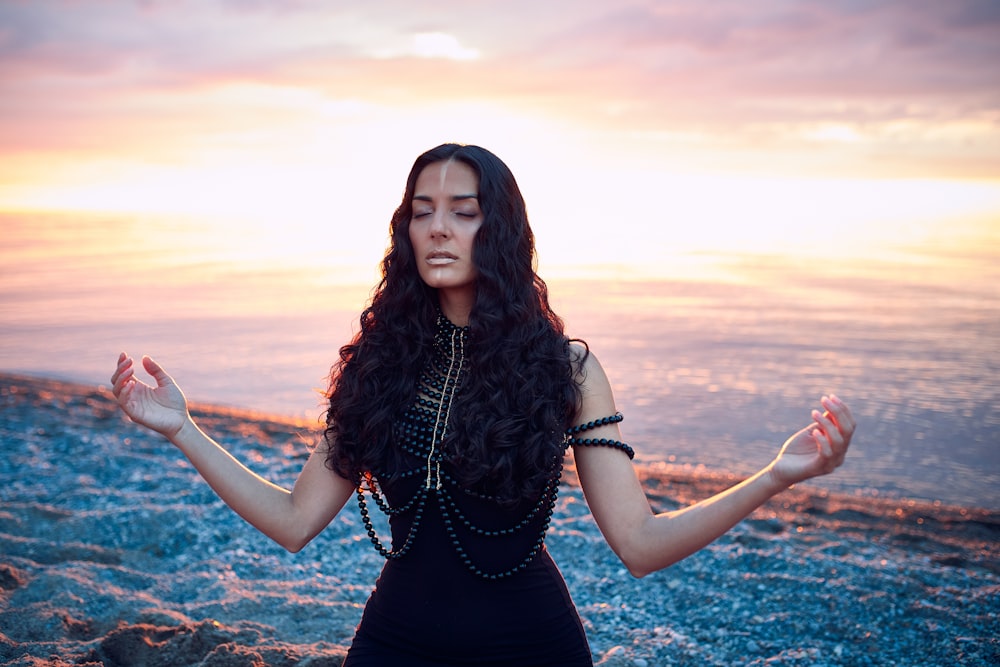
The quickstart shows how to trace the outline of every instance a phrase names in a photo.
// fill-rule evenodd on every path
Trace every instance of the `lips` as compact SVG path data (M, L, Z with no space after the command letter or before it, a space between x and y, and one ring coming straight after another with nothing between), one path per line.
M451 262L457 260L457 256L449 252L442 250L436 250L426 254L426 262L433 264L441 264Z

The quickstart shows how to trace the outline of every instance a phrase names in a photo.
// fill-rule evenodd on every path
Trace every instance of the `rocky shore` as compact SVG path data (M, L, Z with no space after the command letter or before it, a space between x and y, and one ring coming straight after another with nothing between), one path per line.
M290 555L252 529L220 502L181 455L162 439L134 426L120 415L106 389L0 373L0 665L231 666L336 666L341 662L382 561L370 546L352 504L304 551ZM595 663L606 666L713 665L1000 665L1000 512L896 500L837 495L802 487L782 494L707 549L665 571L637 580L628 575L603 541L570 474L561 494L546 544L563 571L590 637ZM316 436L317 424L198 405L198 422L250 467L278 484L291 485ZM638 467L653 505L658 511L688 504L738 480L728 476L663 465Z

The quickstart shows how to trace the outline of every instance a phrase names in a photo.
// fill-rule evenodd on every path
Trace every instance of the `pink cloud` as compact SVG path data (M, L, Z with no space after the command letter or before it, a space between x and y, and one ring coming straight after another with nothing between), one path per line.
M401 103L432 97L456 100L477 99L532 106L574 120L648 131L704 131L721 137L766 126L812 122L868 124L903 120L927 123L1000 117L1000 8L990 0L815 1L647 0L638 3L511 0L475 3L435 0L418 5L400 0L373 0L343 9L325 2L147 1L141 3L43 0L0 4L0 151L48 147L98 148L106 126L138 139L171 131L214 130L225 121L193 103L205 91L227 83L252 82L324 92L333 99L358 98ZM422 32L440 32L482 55L478 60L458 63L442 59L377 58L373 54Z
M731 98L776 94L837 97L871 96L882 100L891 96L967 94L981 103L997 104L1000 78L992 63L1000 62L1000 19L982 3L920 3L772 2L650 3L621 10L588 25L580 25L562 35L556 48L589 53L592 61L607 60L619 71L632 73L625 79L654 90L656 82L695 91L718 91Z
M368 25L373 37L433 31L458 34L469 46L480 49L500 67L512 67L532 80L546 74L557 84L564 74L596 66L651 89L664 80L698 89L724 88L730 95L802 91L806 94L899 94L967 91L976 94L1000 82L994 63L1000 61L1000 17L991 2L792 2L788 0L648 2L621 7L620 3L569 3L576 11L553 11L553 3L502 2L480 3L440 2L413 4L371 0L360 10L328 10L316 2L129 3L65 2L2 3L0 23L8 27L0 46L5 75L47 74L88 78L112 73L140 84L233 77L268 78L318 62L351 66L367 57L352 31Z

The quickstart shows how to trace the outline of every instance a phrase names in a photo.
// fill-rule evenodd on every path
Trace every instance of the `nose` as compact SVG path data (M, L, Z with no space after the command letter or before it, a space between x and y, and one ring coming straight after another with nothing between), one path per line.
M450 235L450 231L446 217L446 212L439 210L434 212L429 229L432 238L446 238Z

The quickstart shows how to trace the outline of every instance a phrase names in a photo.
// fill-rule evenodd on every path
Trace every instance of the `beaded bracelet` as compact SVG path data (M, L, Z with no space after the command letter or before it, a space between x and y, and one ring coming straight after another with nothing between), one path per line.
M567 429L565 441L566 446L604 446L618 449L627 454L630 460L634 458L635 454L633 449L622 441L604 438L593 439L575 437L577 434L610 424L620 423L624 418L621 412L616 412L615 414L595 420Z
M621 450L628 455L629 459L634 459L635 453L633 449L627 444L621 441L603 438L595 439L568 438L566 442L567 446L603 446L610 447Z
M572 436L585 431L594 429L601 426L622 422L624 418L621 412L617 412L613 415L596 420L595 420L567 429L566 433L571 436Z

